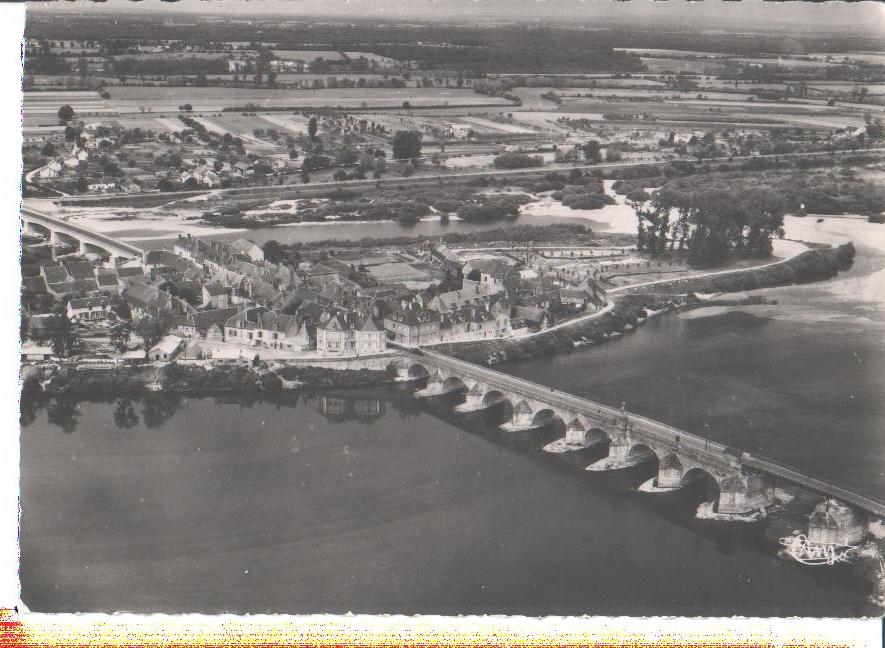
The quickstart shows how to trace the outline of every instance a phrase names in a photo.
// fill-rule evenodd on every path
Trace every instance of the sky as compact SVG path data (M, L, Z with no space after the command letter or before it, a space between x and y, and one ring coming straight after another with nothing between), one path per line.
M658 18L674 20L696 18L718 22L727 30L762 28L776 23L800 27L854 26L866 32L880 30L885 37L885 4L869 0L861 2L806 2L799 0L776 2L768 0L704 0L693 2L682 0L631 0L624 2L613 0L180 0L176 2L117 0L95 3L85 0L61 0L54 2L29 2L29 11L81 11L93 8L160 13L195 12L241 16L282 14L295 18L324 16L346 18L374 18L467 20L471 17L508 20L538 20L554 18L580 22L614 18L646 22Z

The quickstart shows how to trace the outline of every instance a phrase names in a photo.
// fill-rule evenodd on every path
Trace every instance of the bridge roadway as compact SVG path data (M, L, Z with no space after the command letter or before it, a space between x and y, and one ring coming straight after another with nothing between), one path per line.
M885 503L875 500L809 475L785 464L761 457L755 456L645 417L631 413L626 414L632 431L675 446L678 438L681 453L688 450L701 456L712 456L720 460L730 455L742 466L772 475L808 490L828 497L832 497L879 516L885 516ZM536 400L579 414L598 419L602 418L609 423L615 423L622 414L618 409L590 400L547 387L543 385L425 349L414 351L404 350L404 354L419 363L428 365L472 378L500 389L505 389Z
M95 231L46 214L28 207L22 207L21 216L23 221L36 223L52 231L56 231L89 244L104 248L107 252L121 256L141 259L145 250L135 246Z

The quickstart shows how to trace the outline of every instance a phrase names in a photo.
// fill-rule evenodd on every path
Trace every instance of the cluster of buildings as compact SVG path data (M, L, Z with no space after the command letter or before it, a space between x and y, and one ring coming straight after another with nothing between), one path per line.
M174 340L165 340L163 349L151 349L149 357L172 358L187 340L205 342L206 357L235 361L261 354L276 358L294 357L343 358L384 354L389 341L409 347L513 337L545 329L561 318L598 309L605 303L605 293L589 280L575 286L522 269L518 259L504 256L464 260L441 244L426 247L424 262L410 264L376 251L350 264L338 257L292 265L269 262L260 246L243 238L232 242L181 236L170 249L148 251L141 257L113 267L101 267L84 260L44 262L37 276L25 278L25 290L67 298L67 316L74 322L95 322L114 317L114 301L125 304L133 321L151 317L164 322ZM375 268L386 281L379 281L368 272ZM427 280L413 283L418 275Z

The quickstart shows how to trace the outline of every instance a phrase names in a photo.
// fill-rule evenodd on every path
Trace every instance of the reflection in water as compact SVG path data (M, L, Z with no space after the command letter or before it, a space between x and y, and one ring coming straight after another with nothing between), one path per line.
M384 415L386 411L386 403L380 399L370 399L348 398L325 395L320 395L317 399L317 411L325 416L331 422L343 422L349 420L356 420L370 423Z
M79 421L80 411L80 403L75 397L63 396L57 396L51 400L47 406L47 416L48 422L58 426L66 433L70 434L76 430Z
M182 399L178 394L162 392L164 393L152 393L145 396L142 402L142 418L146 427L150 429L158 428L164 425L176 412L182 406Z
M129 429L138 425L140 419L136 413L131 399L125 398L117 399L113 414L114 422L117 427L124 429Z

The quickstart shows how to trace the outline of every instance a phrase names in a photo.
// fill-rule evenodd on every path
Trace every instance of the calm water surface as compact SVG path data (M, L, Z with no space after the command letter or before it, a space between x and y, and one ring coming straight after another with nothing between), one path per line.
M278 403L153 396L141 402L57 402L33 412L22 432L22 598L31 609L45 611L356 612L578 614L812 614L857 615L870 612L856 583L839 569L807 569L776 559L773 547L761 541L759 527L693 519L696 492L662 496L637 493L634 488L651 474L640 469L602 474L578 470L584 465L541 453L536 447L557 435L556 431L514 437L493 431L495 420L465 422L451 413L452 401L418 405L407 392L386 397L340 400L311 397Z

